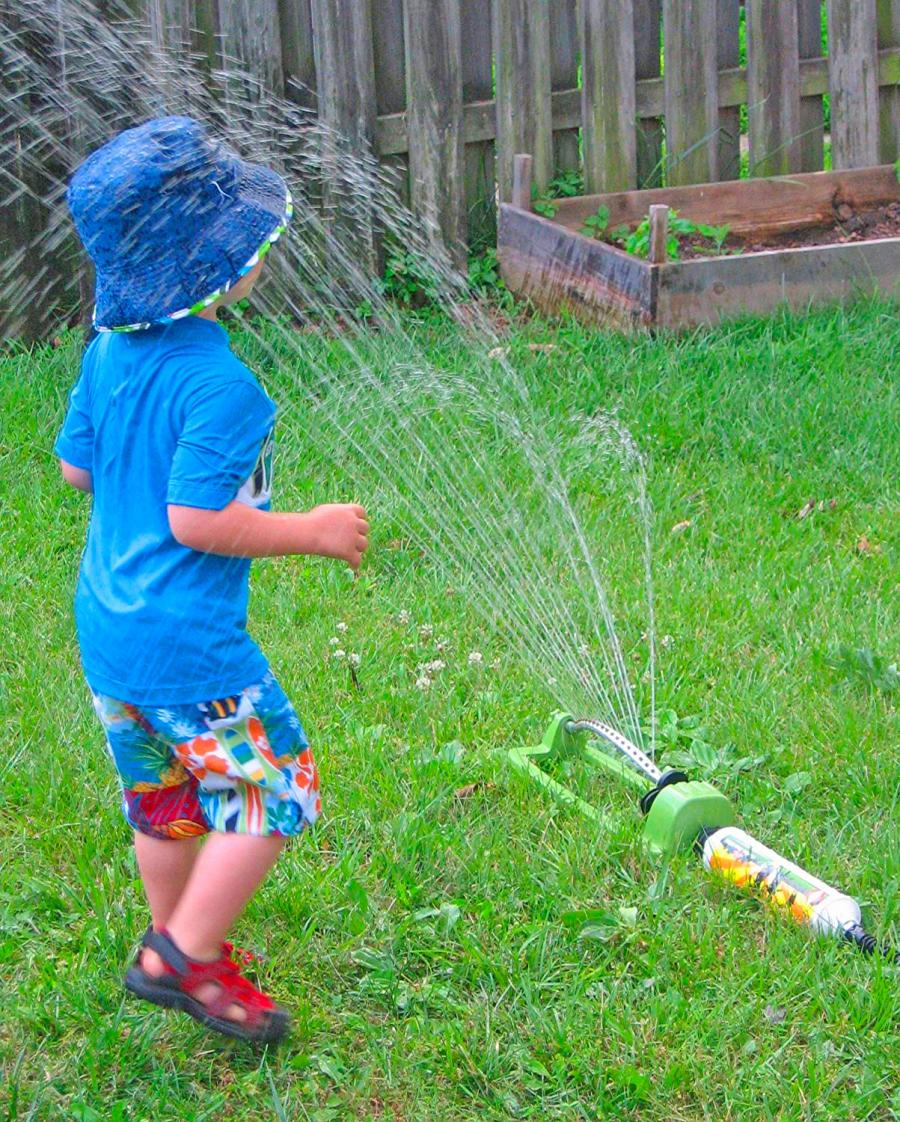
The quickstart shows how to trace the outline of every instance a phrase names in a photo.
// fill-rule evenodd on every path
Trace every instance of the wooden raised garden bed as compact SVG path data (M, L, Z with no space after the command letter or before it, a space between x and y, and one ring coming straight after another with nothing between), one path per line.
M513 292L527 297L542 311L553 314L567 309L590 322L628 329L687 328L749 313L766 313L783 304L801 310L816 304L846 302L864 293L878 293L900 300L900 185L894 166L724 182L553 200L552 218L532 212L530 157L518 156L512 204L501 205L497 250L503 278ZM729 228L728 238L718 251L710 240L710 256L696 257L696 248L686 246L691 259L667 260L665 227L669 207L693 223ZM600 212L604 228L635 230L655 207L649 259L635 256L616 245L584 233L586 221Z

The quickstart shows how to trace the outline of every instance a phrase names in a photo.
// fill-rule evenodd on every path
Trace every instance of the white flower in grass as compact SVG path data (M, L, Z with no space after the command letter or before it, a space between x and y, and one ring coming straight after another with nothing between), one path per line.
M419 634L422 639L430 639L433 633L433 626L429 624L422 624L419 629Z
M502 663L501 659L499 657L490 663L490 668L496 671L501 669Z
M351 666L355 668L359 667L361 661L361 657L359 653L351 652L348 657L348 661Z
M398 614L396 618L398 623L402 625L407 625L410 621L410 613L407 609L402 609Z
M474 650L468 654L468 661L470 665L482 664L483 660L483 655L480 651Z
M661 643L662 647L667 648L671 647L674 643L674 639L672 635L667 634L662 637Z
M336 624L336 631L339 633L346 633L348 626L346 622L341 621Z
M333 659L340 661L346 658L346 653L343 649L339 648L334 651L332 655Z
M444 639L440 639L435 641L435 647L438 652L441 653L445 651L448 645L448 641Z
M554 676L549 676L547 680L547 684L551 687L555 687L557 684L557 678Z
M417 689L424 691L430 687L432 683L432 679L424 674L417 678L415 685Z
M446 664L443 660L437 659L425 664L425 670L431 674L436 674L445 669Z
M329 645L337 647L340 643L340 639L336 636L334 636L329 639Z

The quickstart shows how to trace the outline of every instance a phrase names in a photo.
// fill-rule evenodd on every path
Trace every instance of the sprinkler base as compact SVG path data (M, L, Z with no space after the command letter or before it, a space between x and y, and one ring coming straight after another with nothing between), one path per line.
M660 776L655 787L647 790L647 780L623 760L589 745L584 731L572 731L573 717L565 712L555 712L539 745L514 748L508 754L510 764L516 771L539 784L558 802L574 807L596 822L611 828L612 823L607 815L548 774L542 765L556 761L575 758L588 765L602 769L636 789L646 814L643 843L650 852L666 855L690 849L704 828L730 826L736 821L734 811L728 799L708 782L686 780L679 772L668 772Z

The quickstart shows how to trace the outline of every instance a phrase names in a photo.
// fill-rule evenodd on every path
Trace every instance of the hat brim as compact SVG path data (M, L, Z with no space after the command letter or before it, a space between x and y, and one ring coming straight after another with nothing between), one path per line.
M201 311L222 297L253 268L285 230L293 214L292 196L281 176L270 168L237 160L234 187L203 225L201 236L191 245L181 243L175 230L168 251L152 263L130 271L126 264L114 270L97 270L94 325L98 331L132 331L170 322Z

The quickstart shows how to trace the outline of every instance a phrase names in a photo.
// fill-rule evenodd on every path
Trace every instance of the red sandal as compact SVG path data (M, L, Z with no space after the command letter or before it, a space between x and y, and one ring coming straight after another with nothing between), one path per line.
M228 1036L259 1043L275 1042L285 1035L289 1026L289 1014L242 975L232 955L234 948L224 943L221 957L213 962L203 962L184 955L164 929L147 931L142 945L156 952L164 964L165 974L152 976L137 963L128 970L125 979L126 989L143 999L164 1007L179 1009L208 1027ZM194 995L196 990L209 982L220 988L209 1003L202 1002ZM245 1011L245 1020L237 1021L225 1015L234 1004Z

